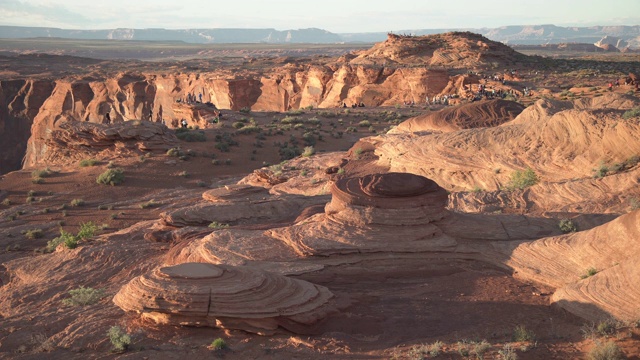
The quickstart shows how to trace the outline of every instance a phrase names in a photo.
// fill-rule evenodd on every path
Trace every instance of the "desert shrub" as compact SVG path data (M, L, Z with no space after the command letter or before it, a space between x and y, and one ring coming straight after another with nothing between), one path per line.
M62 301L64 305L69 306L82 306L91 305L96 303L102 299L106 295L102 289L96 289L89 287L86 288L81 286L81 287L69 291L70 298L63 299Z
M486 351L490 349L492 345L485 340L483 340L480 342L474 343L472 347L472 354L476 355L476 359L482 360Z
M210 348L213 350L221 350L226 348L227 346L227 345L224 339L220 338L216 338L210 345Z
M91 221L87 222L80 225L80 229L76 237L79 239L85 240L90 238L94 236L98 231L99 229L97 225Z
M357 128L352 126L345 128L345 132L349 133L350 132L354 133L357 132Z
M599 168L594 169L595 174L594 175L595 178L602 178L608 175L608 174L610 170L608 166L606 164L602 163L597 167Z
M529 330L524 326L522 325L518 325L520 326L516 326L512 335L513 341L520 342L529 341L533 341L535 338L535 333Z
M49 241L48 242L45 249L45 252L49 253L54 251L59 245L64 243L67 247L67 243L71 243L75 240L75 236L71 233L63 231L65 230L60 229L60 236L53 239Z
M629 201L629 203L631 210L636 210L640 209L640 200L637 198L631 198Z
M344 168L340 168L339 170L338 168L337 174L341 175L345 173L345 169Z
M303 134L302 138L306 146L312 146L316 144L317 140L315 136L310 132L307 132Z
M301 154L303 157L307 157L312 156L315 152L315 150L313 146L307 146L306 148L305 146L303 153Z
M440 341L437 341L433 343L429 345L428 344L428 348L427 353L432 357L436 357L441 354L440 353L444 344Z
M244 113L249 113L251 112L251 108L249 107L241 107L243 108L239 109L239 112Z
M558 224L560 231L566 234L568 233L575 232L577 231L577 227L575 223L572 220L568 219L561 219Z
M77 199L72 199L70 203L69 202L70 206L74 207L78 207L84 205L85 201L82 199L75 198Z
M232 127L236 129L240 129L244 127L245 125L245 123L241 121L237 121L232 123Z
M295 116L287 116L280 121L283 124L299 124L303 122L304 121L300 118Z
M125 332L118 326L112 326L109 330L107 334L113 347L113 351L118 352L123 352L127 350L131 343L131 339L130 335Z
M600 342L596 342L595 346L591 350L587 355L587 360L621 360L626 358L623 353L617 344L611 341L604 343Z
M44 168L46 169L39 170L35 170L31 173L31 177L34 178L45 178L49 176L54 172L49 169L50 168Z
M499 350L498 353L501 356L500 359L507 360L517 360L517 355L514 348L512 344L508 343L503 346L503 349Z
M586 270L586 271L582 276L581 274L581 279L585 279L589 277L594 276L598 272L596 268L592 267L591 267Z
M226 160L225 158L225 165L231 165L232 162L231 159L227 158Z
M178 172L178 176L185 177L185 178L190 176L190 175L187 171L183 171L179 173Z
M314 117L303 120L305 121L304 122L304 123L310 125L319 125L321 122L318 118Z
M11 206L12 203L11 203L10 199L7 198L2 201L2 205L7 206Z
M597 334L601 336L606 337L613 335L617 332L618 328L618 322L614 319L607 319L598 323L596 327Z
M180 148L172 148L168 150L167 149L166 155L172 157L178 157L183 155L182 150L181 152Z
M244 134L257 133L261 132L263 130L261 128L255 125L247 125L249 126L245 126L237 130L236 133L240 134Z
M94 166L98 164L98 162L96 159L90 158L92 159L84 159L79 162L79 166L82 167L87 167Z
M508 189L524 189L534 185L539 182L539 178L531 168L529 168L524 171L520 171L518 170L513 172L510 177L510 180L507 186Z
M40 177L32 177L31 181L32 181L33 184L40 184L44 183L44 178Z
M44 236L44 233L42 229L29 229L31 230L26 230L22 231L22 234L28 239L32 239L30 240L41 238Z
M293 129L297 130L300 129L304 130L305 129L305 125L301 123L299 123L294 125Z
M470 351L471 345L468 341L464 340L457 342L457 350L458 354L463 357L467 357L470 355Z
M102 184L114 186L119 184L123 182L125 177L124 176L124 170L117 168L113 169L109 169L99 175L96 180L97 183Z
M368 120L363 120L361 121L360 121L358 125L360 126L358 127L370 127L371 125L370 121Z
M183 128L180 128L176 129L176 137L181 140L188 142L204 142L207 140L205 135L203 131L198 131L196 130L192 131L188 129Z
M285 144L280 147L278 151L279 151L280 159L283 160L287 160L292 159L300 155L301 153L298 147L296 146L285 143Z
M207 226L210 228L215 229L219 229L228 228L229 226L229 224L225 223L221 223L214 221Z
M624 113L623 112L622 118L625 119L637 118L640 117L640 107L636 107L634 108L629 110Z
M300 115L306 113L301 109L293 109L288 111L287 110L287 114L292 115Z
M156 206L159 204L153 199L152 199L148 201L140 204L139 205L140 208L143 209L151 208Z

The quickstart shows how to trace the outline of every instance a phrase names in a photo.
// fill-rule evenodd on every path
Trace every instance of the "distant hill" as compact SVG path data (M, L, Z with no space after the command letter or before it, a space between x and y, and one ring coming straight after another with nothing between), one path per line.
M51 37L71 39L97 39L163 41L182 41L188 43L304 43L381 42L387 38L387 32L371 33L348 33L338 34L315 28L281 31L273 29L188 29L181 30L155 29L117 29L95 30L76 30L36 27L0 26L0 38L20 38ZM480 34L491 40L513 45L537 45L553 43L597 43L605 37L614 38L633 48L640 48L640 25L628 26L563 27L552 25L516 25L495 28L465 29L420 29L392 31L397 34L415 35L419 36L456 31L469 31Z

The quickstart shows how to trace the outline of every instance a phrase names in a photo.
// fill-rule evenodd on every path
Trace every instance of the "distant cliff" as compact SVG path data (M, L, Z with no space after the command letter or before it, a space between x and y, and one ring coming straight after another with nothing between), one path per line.
M97 40L101 39L155 41L177 41L206 44L221 43L311 43L376 42L385 41L387 33L350 33L338 34L315 28L281 31L273 29L184 29L180 30L156 29L118 29L96 30L73 30L53 28L7 26L0 26L0 38L22 38L49 37L73 39ZM494 28L468 29L413 29L393 31L398 34L427 35L452 31L470 31L481 34L491 40L509 44L536 45L551 43L596 43L606 36L619 38L627 43L632 48L640 48L640 26L603 26L581 27L563 27L552 25L516 25Z

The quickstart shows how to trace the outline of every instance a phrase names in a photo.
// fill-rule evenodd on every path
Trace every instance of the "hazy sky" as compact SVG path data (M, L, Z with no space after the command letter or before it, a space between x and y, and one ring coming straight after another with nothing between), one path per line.
M154 28L181 29L194 28L272 28L283 30L315 27L339 33L350 32L381 32L403 30L437 28L463 28L496 27L507 25L534 25L545 24L586 26L595 25L640 25L640 0L400 0L238 0L222 1L200 0L113 0L103 1L81 0L0 0L0 25L55 27L69 29Z

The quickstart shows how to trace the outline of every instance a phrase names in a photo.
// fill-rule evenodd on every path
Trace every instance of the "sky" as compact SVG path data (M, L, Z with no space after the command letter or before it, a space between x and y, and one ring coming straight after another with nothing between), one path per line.
M407 0L235 0L225 1L203 0L110 0L106 1L68 0L0 0L0 25L51 27L67 29L161 28L170 29L215 28L273 28L280 30L311 28L320 28L336 33L369 32L381 32L424 29L497 27L509 25L531 25L552 24L562 26L623 25L640 25L640 0Z

